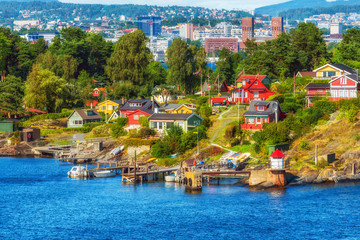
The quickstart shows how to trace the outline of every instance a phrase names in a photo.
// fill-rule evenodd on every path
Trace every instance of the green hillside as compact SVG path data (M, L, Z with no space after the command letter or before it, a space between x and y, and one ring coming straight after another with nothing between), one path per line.
M360 0L337 0L333 1L319 0L293 0L288 2L277 4L271 5L258 8L255 9L255 13L260 14L265 14L273 16L277 16L282 12L292 9L297 9L306 7L307 8L318 8L320 7L325 8L343 5L344 6L349 6L360 5ZM339 9L338 12L340 12Z

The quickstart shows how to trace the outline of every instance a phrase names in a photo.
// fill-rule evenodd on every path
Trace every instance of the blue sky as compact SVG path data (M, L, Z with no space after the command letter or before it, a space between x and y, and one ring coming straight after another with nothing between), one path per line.
M61 2L84 3L97 4L95 3L102 4L142 4L153 5L166 6L170 5L189 6L196 6L212 8L236 9L246 9L251 10L257 7L279 3L289 1L287 0L60 0Z

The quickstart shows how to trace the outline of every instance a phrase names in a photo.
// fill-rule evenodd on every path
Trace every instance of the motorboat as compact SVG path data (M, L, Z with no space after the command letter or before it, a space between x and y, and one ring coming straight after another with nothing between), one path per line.
M165 182L175 182L176 180L176 178L175 174L170 174L172 175L165 176Z
M85 167L80 165L78 166L73 166L71 170L67 172L68 176L68 177L75 178L81 178L88 177L89 175L89 173L87 172Z
M94 171L94 176L97 178L105 178L114 177L116 176L116 172L112 170L103 170L101 171Z

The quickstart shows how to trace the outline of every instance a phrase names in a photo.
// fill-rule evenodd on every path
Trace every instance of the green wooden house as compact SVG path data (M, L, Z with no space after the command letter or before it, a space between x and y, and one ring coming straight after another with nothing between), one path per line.
M18 130L18 128L20 120L16 119L7 119L0 121L0 132L14 132Z
M190 114L171 114L159 113L155 113L149 117L149 127L156 130L161 133L168 129L173 125L175 124L181 127L186 132L195 128L203 124L203 118L202 118L198 115L194 113Z
M94 122L100 122L102 117L96 110L92 109L85 110L81 109L77 109L73 111L68 118L68 122L67 127L69 128L78 127L82 127L84 124Z

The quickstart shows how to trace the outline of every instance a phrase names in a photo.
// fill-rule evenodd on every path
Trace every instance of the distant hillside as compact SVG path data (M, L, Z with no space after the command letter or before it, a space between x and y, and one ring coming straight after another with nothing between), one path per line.
M323 7L324 8L332 7L341 5L346 6L356 5L360 5L360 0L331 0L333 1L327 0L293 0L288 2L272 5L266 6L258 8L255 9L255 13L260 14L265 14L273 16L277 16L282 12L286 11L290 9L297 9L306 7L307 9Z
M292 9L285 11L279 13L278 15L288 19L291 20L302 20L313 15L324 14L332 14L339 13L339 12L348 14L349 13L360 13L360 5L347 6L341 5L342 6L338 6L323 8L325 7L315 8L308 8Z

